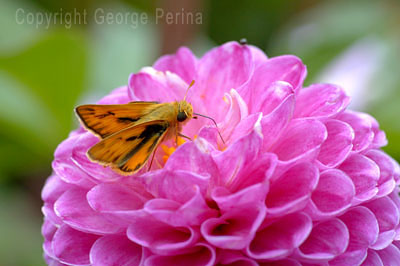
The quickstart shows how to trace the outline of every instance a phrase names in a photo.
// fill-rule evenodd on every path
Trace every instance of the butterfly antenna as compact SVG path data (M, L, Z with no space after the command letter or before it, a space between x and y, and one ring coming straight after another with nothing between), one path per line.
M211 120L212 120L216 127L219 135L223 143L224 145L225 143L225 142L218 128L216 121L212 118L208 116L197 113L192 113L195 115L207 118Z
M186 100L187 94L190 88L194 85L195 81L196 80L192 80L192 81L187 89L183 100Z

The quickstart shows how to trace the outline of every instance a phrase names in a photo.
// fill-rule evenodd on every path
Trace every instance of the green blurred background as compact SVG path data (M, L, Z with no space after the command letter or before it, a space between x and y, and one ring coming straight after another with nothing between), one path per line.
M0 265L43 265L40 229L42 221L40 192L45 180L51 172L51 163L55 148L77 124L73 111L74 105L96 101L116 87L126 84L130 73L138 71L143 66L151 65L160 55L173 52L181 45L187 45L199 56L212 47L230 40L238 40L245 37L249 43L258 46L270 56L290 53L301 57L308 68L307 84L318 82L330 82L342 85L353 98L351 108L371 113L376 117L387 134L390 144L384 150L400 161L400 52L400 2L395 0L375 1L327 1L305 0L270 1L256 0L243 1L235 0L177 0L155 1L142 0L106 1L29 0L23 1L0 0L0 216ZM40 21L37 14L57 14L65 20ZM68 22L68 14L85 13L86 17L80 23ZM169 11L177 20L169 24L166 17ZM102 21L101 15L112 14L112 21ZM128 14L127 19L120 21L116 16L120 14ZM195 19L191 20L187 13L192 13Z

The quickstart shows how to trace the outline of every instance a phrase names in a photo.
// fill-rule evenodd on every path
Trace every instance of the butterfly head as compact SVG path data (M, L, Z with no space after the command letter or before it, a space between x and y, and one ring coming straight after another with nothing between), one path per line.
M179 102L178 106L179 106L178 110L177 119L178 122L182 122L189 121L193 116L193 108L191 104L185 100L183 100Z

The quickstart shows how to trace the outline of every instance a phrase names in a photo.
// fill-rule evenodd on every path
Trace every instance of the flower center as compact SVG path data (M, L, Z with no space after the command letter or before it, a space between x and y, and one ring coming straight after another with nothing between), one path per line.
M176 146L173 146L169 147L169 146L165 144L161 144L161 147L165 154L163 155L162 159L164 163L165 164L170 156L174 153L177 148L186 142L184 138L178 136Z

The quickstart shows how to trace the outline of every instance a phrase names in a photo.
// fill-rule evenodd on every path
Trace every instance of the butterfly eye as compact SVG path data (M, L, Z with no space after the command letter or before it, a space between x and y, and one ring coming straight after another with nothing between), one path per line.
M180 122L182 122L186 120L187 116L185 112L181 111L180 111L177 116L177 120Z

